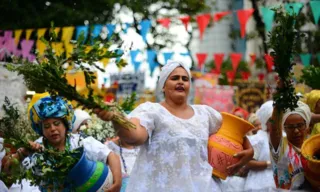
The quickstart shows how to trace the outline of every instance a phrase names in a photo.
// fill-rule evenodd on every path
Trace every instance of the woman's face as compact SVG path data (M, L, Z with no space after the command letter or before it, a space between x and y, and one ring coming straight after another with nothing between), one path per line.
M43 121L43 125L42 132L43 130L43 135L48 141L50 145L54 146L58 146L65 143L64 142L66 137L66 128L64 124L62 119L58 118L50 118Z
M175 99L186 98L188 95L190 87L190 82L188 74L186 70L182 67L179 67L174 70L173 70L166 81L163 89L165 94L165 98Z
M308 131L308 126L307 126L305 121L301 115L296 114L292 114L288 116L288 117L285 121L284 125L284 129L287 135L288 141L297 147L301 147L302 144L307 135Z

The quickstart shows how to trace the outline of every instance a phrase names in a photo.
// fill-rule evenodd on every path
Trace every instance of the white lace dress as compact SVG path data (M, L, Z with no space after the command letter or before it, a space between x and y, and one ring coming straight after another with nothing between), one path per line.
M146 102L137 107L133 112L129 114L129 118L134 117L139 118L141 125L147 129L149 136L148 141L140 147L140 151L133 169L131 173L129 184L126 191L129 192L151 192L163 191L170 192L195 192L220 191L219 184L212 179L212 167L208 164L207 145L209 135L215 133L220 128L222 120L221 114L210 107L202 105L192 105L195 114L189 119L182 119L173 115L161 105L157 103Z

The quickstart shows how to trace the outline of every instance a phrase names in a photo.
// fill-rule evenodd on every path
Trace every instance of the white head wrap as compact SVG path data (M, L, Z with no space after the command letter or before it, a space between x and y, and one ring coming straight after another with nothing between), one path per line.
M161 70L160 75L156 92L158 93L156 94L162 94L162 90L167 79L172 72L173 71L178 67L183 67L187 72L189 76L189 80L191 84L191 73L189 68L183 63L179 61L175 61L169 60L167 64L163 66Z
M287 118L292 114L297 114L301 116L306 122L307 127L309 127L309 126L311 119L311 113L310 109L308 105L300 101L298 101L298 107L293 110L294 111L288 110L286 111L283 116L282 122L282 126L283 126Z
M73 133L77 132L77 131L80 127L81 123L86 120L92 119L90 115L85 111L78 109L77 109L74 111L75 121L73 124L73 127L72 131Z
M273 100L265 102L262 106L261 104L261 107L257 110L256 114L261 123L261 126L263 131L267 131L267 125L266 127L267 122L272 115L273 109L273 101L271 101Z

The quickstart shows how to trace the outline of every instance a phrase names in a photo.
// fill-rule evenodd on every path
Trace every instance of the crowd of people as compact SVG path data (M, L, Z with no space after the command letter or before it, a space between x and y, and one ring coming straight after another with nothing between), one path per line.
M109 168L113 177L113 182L111 186L102 186L101 191L153 192L162 191L171 192L256 191L273 191L292 190L313 191L310 183L305 179L301 159L301 147L305 139L320 132L319 126L320 104L320 92L315 90L303 97L305 103L299 100L297 109L285 111L281 120L275 118L278 112L273 106L273 101L267 101L253 115L241 108L234 108L233 114L250 122L255 128L244 137L243 151L233 155L240 160L227 168L229 175L225 181L211 175L213 168L208 162L208 152L207 148L209 136L216 133L219 129L223 121L221 114L211 107L204 105L189 105L188 96L191 84L191 74L189 68L179 61L170 61L161 70L156 92L164 97L160 103L148 102L141 104L126 116L126 121L135 124L135 129L128 129L113 120L118 111L108 111L100 109L93 110L98 117L105 121L112 121L114 127L117 131L117 137L108 139L107 143L102 143L93 138L81 133L80 127L90 120L90 115L84 111L78 110L74 111L71 105L67 101L60 97L54 99L49 95L34 96L29 108L29 114L33 130L39 135L39 140L29 142L33 149L52 148L61 151L83 147L86 152L86 158L91 160L105 163ZM64 183L54 183L58 186L48 190L47 185L32 187L33 191L70 191L68 184ZM18 157L21 162L32 161L33 155L24 148L19 148L14 156ZM10 186L0 183L0 191L29 190L30 184L26 181L23 185L28 186L17 189L17 185ZM8 165L1 165L8 171ZM6 155L1 153L0 158ZM46 183L45 177L42 183Z

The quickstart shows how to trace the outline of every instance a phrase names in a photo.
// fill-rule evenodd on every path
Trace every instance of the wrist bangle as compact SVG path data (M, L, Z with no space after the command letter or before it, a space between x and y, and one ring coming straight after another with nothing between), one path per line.
M266 161L267 167L268 168L272 167L271 166L271 161Z

